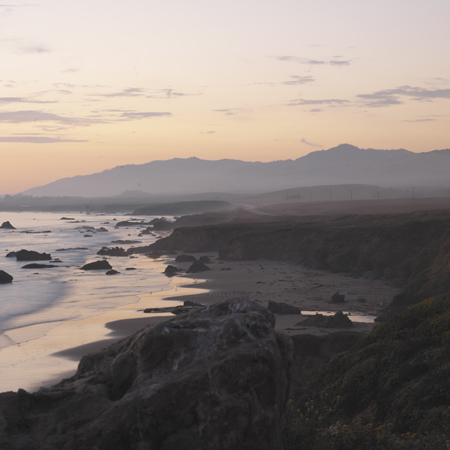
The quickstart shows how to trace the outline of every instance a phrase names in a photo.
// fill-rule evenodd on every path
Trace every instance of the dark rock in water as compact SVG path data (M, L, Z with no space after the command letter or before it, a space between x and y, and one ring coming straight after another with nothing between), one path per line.
M301 314L301 310L297 307L289 305L285 303L277 302L273 301L269 301L268 308L272 313L277 314Z
M309 326L329 328L346 328L353 327L353 323L347 316L342 313L342 311L338 311L334 316L325 316L321 314L317 314L308 318L296 325Z
M66 251L85 250L88 250L88 248L83 248L80 247L76 248L64 248L58 249L55 251L59 252Z
M113 243L120 244L135 244L142 243L142 241L138 240L115 240L111 242Z
M231 269L231 267L225 267L220 269L223 271L230 271Z
M35 263L31 263L21 267L23 269L41 269L54 268L59 266L53 265L43 264Z
M107 247L102 247L102 249L97 252L97 255L104 255L120 257L127 257L128 255L126 251L121 247L115 247L111 248Z
M59 220L76 220L73 218L63 217Z
M192 265L187 269L186 273L194 273L203 272L211 269L200 261L194 261Z
M154 235L153 231L153 227L147 227L146 229L142 230L139 234L139 236L144 235Z
M107 260L99 260L85 265L80 268L82 270L108 270L112 269L112 267Z
M164 271L164 274L168 276L172 276L181 271L183 270L172 265L168 265Z
M345 295L344 294L340 295L339 292L336 292L331 298L331 303L344 303L345 299Z
M132 271L137 269L134 267L129 267L124 270L128 271Z
M16 258L16 252L12 251L12 252L7 253L5 257L9 258L13 258L12 257Z
M293 345L290 337L274 331L275 318L267 309L248 301L235 299L167 321L149 326L97 353L87 355L82 358L75 375L50 388L43 388L32 394L22 390L0 394L0 448L11 450L63 449L68 450L136 450L141 449L182 450L275 450L281 448L281 416L288 396L289 370L293 355Z
M106 273L106 275L113 275L121 273L113 269L110 270L109 269Z
M175 262L188 262L195 261L197 260L194 256L190 255L182 254L176 257Z
M358 298L357 299L356 301L360 303L365 303L368 301L364 298L360 298L362 297Z
M5 284L10 283L13 281L13 277L9 274L6 272L2 270L0 270L0 284Z
M102 227L101 227L95 231L99 232L109 232L106 228Z
M201 256L199 259L199 261L203 263L207 263L211 262L210 258L207 256Z
M86 234L82 237L86 238L93 237L93 236L89 234Z
M8 221L5 222L4 221L0 227L0 229L17 229Z
M44 253L39 253L35 251L29 251L23 249L17 252L16 253L16 257L17 261L29 261L46 260L50 260L52 259L50 254Z

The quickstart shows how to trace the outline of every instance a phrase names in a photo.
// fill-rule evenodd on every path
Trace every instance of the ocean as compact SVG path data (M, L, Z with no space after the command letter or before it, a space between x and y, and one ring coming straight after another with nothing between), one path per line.
M139 240L143 242L134 246L148 245L156 240L159 236L145 235L138 237L142 227L135 226L115 228L120 220L130 220L129 216L62 213L0 212L0 223L8 221L17 229L13 230L0 229L0 268L14 277L13 283L0 285L0 392L15 386L13 380L6 380L14 376L11 371L12 355L21 353L19 346L29 341L41 339L51 334L51 329L69 321L81 323L92 317L99 316L128 304L137 304L143 295L171 290L170 279L162 274L164 267L161 261L155 261L144 255L128 257L107 257L110 263L121 274L106 276L104 271L80 271L81 265L104 258L95 254L104 246L119 246L126 249L134 245L111 243L117 240ZM16 258L4 257L10 252L23 249L49 253L54 261L57 257L62 262L44 261L34 261L40 263L58 265L50 269L22 269L28 262L18 262ZM154 217L139 217L139 220L149 221ZM108 231L98 231L102 227Z

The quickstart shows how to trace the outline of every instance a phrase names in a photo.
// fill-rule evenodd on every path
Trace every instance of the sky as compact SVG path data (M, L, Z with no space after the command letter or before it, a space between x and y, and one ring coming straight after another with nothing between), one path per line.
M13 194L66 177L94 173L121 165L195 156L212 160L227 158L255 161L295 159L314 151L348 143L363 148L395 149L404 148L418 153L450 147L450 0L276 0L76 0L7 0L0 4L0 194Z

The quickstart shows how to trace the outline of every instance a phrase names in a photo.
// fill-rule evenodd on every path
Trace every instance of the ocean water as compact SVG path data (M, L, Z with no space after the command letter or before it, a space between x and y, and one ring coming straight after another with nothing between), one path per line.
M6 336L7 331L32 325L58 323L67 320L77 320L101 314L106 310L112 309L132 300L137 301L138 295L169 289L170 280L161 273L161 265L142 255L134 257L107 257L114 269L120 271L119 275L106 276L104 271L83 271L78 268L83 264L104 258L95 254L104 246L119 246L127 249L133 245L127 244L113 244L113 240L139 240L143 242L134 246L149 245L158 237L147 235L138 238L140 227L115 228L115 224L122 220L129 220L129 216L113 215L94 215L66 213L22 213L0 212L0 222L9 221L17 230L8 230L0 229L0 268L14 277L13 283L0 285L0 348L14 344ZM50 253L53 259L58 258L62 261L55 263L51 261L34 261L40 263L58 265L55 269L21 269L29 262L19 262L14 258L5 258L8 252L24 249ZM107 232L88 232L85 227L106 228ZM139 217L147 222L154 217ZM64 216L75 220L60 220ZM136 270L124 270L131 267ZM85 237L86 233L92 237Z

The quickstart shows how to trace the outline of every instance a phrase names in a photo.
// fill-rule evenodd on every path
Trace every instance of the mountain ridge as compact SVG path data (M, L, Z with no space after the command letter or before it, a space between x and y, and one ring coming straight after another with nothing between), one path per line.
M327 150L315 151L294 160L290 159L267 162L255 161L243 161L234 159L206 160L195 157L153 161L138 165L122 165L93 174L62 178L53 182L26 190L21 194L37 196L69 196L98 197L119 195L126 190L140 190L155 194L197 193L209 191L218 191L255 193L270 190L278 190L324 184L360 183L394 187L421 185L437 186L449 182L450 156L450 149L420 153L416 153L403 149L390 150L364 149L348 144L342 144Z

